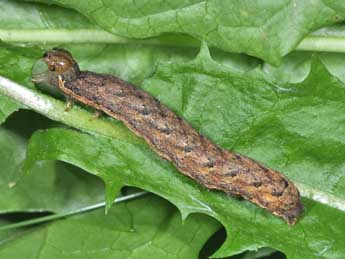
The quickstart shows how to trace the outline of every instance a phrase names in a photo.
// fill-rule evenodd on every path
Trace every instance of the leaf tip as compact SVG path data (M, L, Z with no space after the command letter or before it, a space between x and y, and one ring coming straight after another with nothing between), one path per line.
M180 210L181 217L181 221L184 223L191 212L188 210L181 207L178 207L179 212Z
M116 197L119 192L120 188L117 184L115 184L111 181L105 181L105 192L106 190L105 199L105 214L107 215L109 212L113 204Z
M209 60L213 60L211 56L210 51L209 49L206 41L202 41L201 45L200 50L196 58L196 60L197 60L201 59L200 60L204 59Z

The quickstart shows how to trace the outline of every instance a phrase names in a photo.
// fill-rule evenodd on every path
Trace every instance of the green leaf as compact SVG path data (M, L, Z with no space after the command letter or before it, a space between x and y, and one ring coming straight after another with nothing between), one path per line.
M124 184L132 186L139 186L160 195L171 201L186 215L192 212L200 212L208 214L220 220L228 229L229 239L222 252L217 256L223 256L237 253L248 249L252 250L262 246L270 246L283 251L290 258L311 258L311 254L317 254L332 243L332 250L328 252L331 256L342 251L342 231L344 219L344 214L337 210L307 200L303 200L307 211L305 217L294 227L289 227L285 223L253 205L243 201L237 201L225 195L208 191L179 173L166 162L156 158L150 151L123 141L112 140L98 136L91 136L68 130L56 129L35 134L30 144L28 162L32 162L38 159L57 159L77 165L99 176L109 185L117 185ZM300 241L298 236L305 236L307 242L322 239L325 243L319 243L298 252L293 252Z
M173 202L185 216L193 212L201 212L211 215L223 223L229 234L227 241L217 256L224 256L268 246L281 250L290 258L311 258L319 254L327 258L334 258L343 253L342 238L345 214L336 208L343 209L344 204L343 161L342 127L338 127L342 120L335 120L340 123L330 123L344 107L342 101L345 95L343 84L331 76L316 59L313 63L310 74L306 80L298 84L275 85L265 80L258 71L247 73L234 72L210 59L207 49L204 48L195 61L183 64L171 63L162 65L153 78L145 82L144 87L184 117L203 133L224 147L233 148L285 173L298 184L303 195L315 200L304 199L305 211L304 217L293 227L288 227L285 223L253 205L243 201L238 201L220 193L210 192L176 171L170 164L160 159L145 145L122 139L112 139L98 135L91 136L69 130L57 129L36 133L30 142L27 162L27 166L41 159L57 159L74 164L101 177L109 188L115 186L108 194L112 198L122 185L137 186L158 194ZM304 249L295 251L301 240L307 244ZM321 201L329 206L322 205L314 201ZM324 88L326 82L332 91ZM317 120L313 114L318 114ZM315 132L315 127L321 131Z
M85 17L65 8L56 8L56 6L37 4L25 3L22 1L2 0L0 8L0 28L4 30L13 29L19 29L34 30L40 28L50 29L54 28L77 29L85 29L98 28L90 22Z
M343 209L345 181L342 158L344 151L342 136L343 90L345 85L327 72L319 60L339 79L344 78L342 56L338 54L331 55L323 53L316 58L312 54L294 53L283 59L283 65L277 68L264 64L265 75L259 70L243 74L261 62L243 55L226 54L222 51L212 50L213 62L204 51L195 62L188 62L198 51L194 48L176 48L170 46L197 46L199 42L176 34L143 41L119 37L103 31L93 22L110 31L126 36L148 37L154 28L158 34L165 32L165 26L177 25L165 14L189 11L181 20L188 33L224 49L250 53L275 63L284 55L294 49L300 40L313 29L338 19L335 13L342 10L323 8L322 1L306 2L268 1L252 5L252 1L226 3L213 1L181 5L181 1L173 2L166 13L166 1L157 7L152 1L143 8L134 10L132 3L127 3L116 9L122 21L127 20L129 31L108 23L113 18L106 13L87 14L90 21L72 10L46 5L1 1L1 14L0 37L28 47L22 48L2 44L0 50L0 74L33 89L30 79L31 64L52 44L69 49L84 69L117 75L143 87L190 121L198 129L221 145L249 155L287 174L297 183L305 197L306 212L296 227L288 228L284 223L245 201L238 201L220 194L208 191L181 175L169 164L161 160L141 141L136 138L121 124L109 119L91 120L90 113L78 107L65 114L63 103L34 90L17 85L15 89L2 87L9 82L0 82L0 91L11 99L0 99L0 109L9 109L0 121L5 119L10 113L24 105L53 119L93 134L92 136L71 130L55 129L36 133L30 145L28 164L33 163L33 172L23 178L31 188L22 189L12 204L12 196L3 196L4 211L12 211L41 208L61 212L63 202L72 209L84 192L73 188L76 182L84 180L87 174L81 175L79 169L58 162L56 168L42 167L54 172L54 177L46 179L44 173L35 168L56 162L35 162L46 157L50 159L60 158L101 176L108 185L108 203L123 184L141 186L169 199L180 208L184 216L194 211L208 213L222 222L226 228L229 238L218 255L227 255L268 246L284 251L289 258L342 258L344 240L341 231L344 227L344 212L330 207ZM17 139L17 130L29 126L17 124L0 138L5 160L0 162L12 174L3 176L2 191L12 185L24 155L26 141L30 134L25 135L23 142ZM257 37L261 27L229 27L235 34L219 30L204 34L208 27L202 19L210 17L188 10L206 3L222 15L232 5L231 13L212 19L211 23L238 21L242 11L255 10L254 14L242 21L248 23L262 19L270 26L262 29L268 37L263 40ZM343 34L324 29L315 33L297 48L311 50L310 46L321 43L315 50L343 51ZM93 164L87 159L98 159L93 150L79 148L82 144L93 145L105 161ZM50 180L61 179L55 168L67 174L72 170L72 180L64 175L60 189ZM143 79L154 73L157 64L163 61L173 62L160 64L155 77L143 84ZM79 2L80 6L87 8L105 1ZM57 190L63 197L54 204L51 190ZM93 44L63 44L74 42L85 43L101 41L119 45ZM41 101L51 105L49 113L36 103ZM154 21L149 29L142 21ZM108 12L114 12L113 3L109 3ZM10 157L6 150L14 153L18 159ZM69 1L71 8L75 8L76 1ZM12 99L17 101L15 108L11 108ZM31 131L45 127L34 125ZM302 242L305 248L296 251ZM260 12L264 3L266 12ZM74 178L75 170L80 177ZM11 146L22 146L17 150ZM273 9L278 11L272 16ZM107 21L99 22L104 17ZM140 20L138 24L131 23Z
M245 53L258 57L275 64L279 63L281 57L286 55L296 47L300 41L312 31L320 27L337 22L340 18L337 14L337 10L331 9L321 1L315 1L311 2L302 0L296 1L281 0L277 1L257 1L253 0L243 1L224 1L220 0L204 1L197 0L189 1L180 0L168 1L144 1L136 2L119 0L106 2L100 1L54 0L55 4L76 10L106 30L119 35L132 38L146 38L160 35L164 33L179 33L188 34L201 40L205 40L210 45L226 51ZM37 2L51 3L51 1L39 0Z
M0 186L2 193L0 200L1 212L28 211L53 211L57 213L62 213L104 200L104 188L96 178L83 174L77 168L58 162L43 162L38 164L30 170L30 174L22 178L16 183L16 175L18 167L24 157L26 146L26 139L37 126L46 127L52 123L40 116L27 112L21 112L8 120L0 131L0 144L2 148L0 159L2 176ZM122 236L121 240L136 241L128 247L139 246L145 241L157 243L162 246L167 243L183 250L182 254L189 258L195 257L208 236L217 229L218 223L204 216L198 216L181 226L177 212L164 202L155 202L158 198L153 198L141 206L146 208L146 213L139 215L151 218L152 222L137 220L136 224L139 224L141 235L136 232L129 233L129 236ZM74 226L85 226L81 235L74 235L74 243L69 242L71 250L76 250L88 236L90 231L97 234L99 242L111 241L108 236L103 240L103 229L112 228L115 224L121 229L119 222L113 222L114 217L118 217L121 224L121 217L128 218L126 206L122 206L122 210L115 215L108 217L104 216L104 209L100 209L95 217L85 216L90 221L107 221L108 226L102 225L95 229L91 224L81 222L77 224L73 221L66 225L57 224L52 232L51 228L43 230L34 228L29 231L20 230L0 231L0 258L13 257L21 257L22 252L26 258L35 257L37 252L43 244L45 235L49 230L49 237L60 242L62 251L66 246L65 238L71 229L75 234ZM55 253L56 246L44 246L44 251L50 259ZM140 253L146 254L157 250L151 246L147 245L140 249ZM184 245L193 234L197 236L192 246L188 245L187 249ZM166 232L161 231L157 239L153 233L163 225L167 226ZM162 220L162 224L154 225L156 217L167 215ZM91 239L87 246L90 251L97 248L93 246L95 239ZM112 234L114 242L122 232L114 230ZM68 254L63 254L58 258L70 258ZM175 211L173 221L168 214ZM170 230L181 234L171 236ZM123 243L117 242L119 250ZM172 250L166 249L165 253L170 253ZM183 234L187 227L188 231L184 236ZM111 255L117 252L107 252ZM80 254L82 259L85 254ZM151 209L157 207L157 211ZM175 258L172 252L171 258ZM159 213L165 209L164 213ZM72 254L73 258L77 255Z
M19 106L16 102L14 102L10 99L9 98L4 96L0 96L0 124L2 124L4 122L7 117L20 108L20 104Z
M315 224L321 229L321 224L327 225L325 221L330 219L337 229L341 229L341 221L343 213L312 202L305 201L309 218L305 224L300 227L296 226L292 230L279 220L267 214L260 209L244 202L238 202L217 194L205 191L199 186L177 172L178 182L169 178L165 180L166 184L174 183L172 191L161 187L164 183L161 173L165 171L168 178L170 172L176 172L171 166L157 158L155 154L140 142L133 141L132 134L124 130L121 138L111 140L107 138L84 135L57 130L39 134L33 138L29 155L32 163L38 159L53 159L57 157L93 172L99 173L109 186L114 180L114 168L122 169L116 177L120 178L115 184L111 194L115 194L116 190L123 184L139 186L157 193L174 202L181 210L186 215L192 211L206 212L219 219L230 230L241 229L242 236L235 231L238 238L224 246L223 255L235 254L248 249L253 249L264 246L271 246L281 250L293 258L292 249L298 243L290 243L289 239L297 241L297 236L307 229L312 233L306 232L312 241L319 232L313 232ZM207 52L203 52L196 61L180 65L172 63L164 65L158 70L157 75L150 83L143 84L151 91L155 91L159 98L164 99L164 91L156 92L165 89L173 93L181 91L173 88L183 85L184 87L198 85L198 88L193 88L192 95L186 95L188 102L184 109L183 116L188 116L189 105L193 104L192 97L196 94L195 109L203 111L198 104L204 104L211 117L201 117L195 111L196 120L189 118L195 126L202 130L203 125L214 124L213 119L203 122L204 118L212 118L218 114L213 109L221 110L223 114L232 113L234 119L241 117L251 119L251 114L256 113L265 115L265 107L270 106L269 100L278 101L279 97L271 98L279 93L287 96L281 100L296 100L298 96L288 96L286 92L262 78L257 78L257 73L251 72L246 74L236 73L210 60ZM342 84L327 73L321 64L315 62L315 68L305 82L295 85L283 85L287 87L308 87L307 81L310 80L309 85L323 86L322 78L327 82L333 82L333 87L339 91L330 97L341 99ZM310 187L303 185L302 192L312 198L325 198L324 202L334 207L343 204L337 195L335 201L329 198L333 195L324 192L322 188L311 181ZM330 233L328 228L320 231L323 240L327 240L326 245L311 247L309 251L302 251L304 256L321 252L333 242L333 238L337 236L337 233ZM208 83L217 86L212 88L215 95L219 90L223 97L223 106L214 107L211 100L204 101L201 97L206 98L215 98L211 95L205 95L203 91L208 87ZM282 239L275 239L276 235L269 234L259 240L252 240L251 237L268 230L272 232L274 228L281 233ZM180 105L181 98L172 98L166 101L171 107ZM266 145L273 142L263 142L257 147L265 151L260 154L266 154L271 147L265 148L261 145ZM249 234L243 231L248 224L253 224L253 220L258 228L251 228ZM274 130L280 129L271 127L271 121L268 121L269 129L268 135L274 136ZM241 98L248 98L247 106L238 105ZM300 91L306 94L305 98L318 99L314 96L308 96L310 91ZM214 215L215 207L219 204L228 208L221 207L217 209L221 212ZM208 134L215 139L219 131L211 130L213 134ZM267 162L267 156L263 156L260 161L265 161L271 166L274 162ZM76 109L64 117L73 116L73 112L80 113L80 109ZM182 192L192 195L193 199L189 196L180 198ZM339 250L337 242L332 247L335 251ZM273 150L271 154L278 155L285 155ZM254 92L256 102L249 102L255 98L249 95ZM152 173L156 176L152 179L146 177ZM311 104L308 102L300 102L300 105ZM95 152L99 152L96 159L93 159ZM91 146L92 150L85 150L86 146ZM114 126L121 131L122 125ZM99 154L106 159L98 160ZM261 91L257 92L257 85L260 85ZM297 177L291 172L287 172L292 177ZM331 98L320 93L320 97ZM224 146L230 140L225 138ZM83 117L79 117L79 123L83 121ZM242 89L234 94L236 88ZM317 152L315 160L320 158ZM186 181L190 184L180 185ZM329 254L333 255L331 251L326 249ZM203 131L207 134L207 126ZM343 187L340 180L338 185ZM215 85L213 77L217 79ZM322 92L323 88L315 92ZM143 165L142 161L149 161ZM224 87L229 84L233 87ZM258 131L261 136L263 131ZM305 183L305 177L301 183ZM126 161L130 166L129 170ZM180 187L180 191L175 189ZM170 191L166 195L165 191ZM232 104L234 108L230 109ZM316 177L309 180L317 179ZM125 137L127 133L129 137ZM219 142L223 139L219 138Z
M267 63L263 64L263 70L268 76L272 78L271 80L280 83L298 83L304 81L308 75L310 71L311 65L311 61L312 53L294 52L282 58L282 64L278 67L273 66Z
M324 5L325 4L334 10L336 10L340 15L344 15L345 13L345 5L343 1L335 0L323 0Z
M243 253L239 255L234 256L233 259L257 259L261 258L266 259L282 259L286 257L282 254L273 249L269 248L262 248L257 251L250 251Z
M1 212L32 211L52 211L58 213L64 213L104 200L104 188L97 178L82 173L80 169L60 162L47 161L41 162L34 166L27 175L21 177L18 182L21 165L25 155L27 139L36 129L50 127L58 124L53 124L44 118L30 113L22 112L10 118L2 130L4 133L1 144L2 149L0 160L3 175L0 185L2 192L2 198L0 196ZM189 60L197 53L197 49L192 50L188 53L183 48L152 47L139 44L113 46L104 44L92 45L62 45L58 46L70 49L78 59L82 68L97 71L115 74L133 82L141 83L144 78L153 73L158 60ZM65 9L49 8L42 6L27 5L25 6L5 1L1 7L6 7L3 14L8 14L1 27L8 25L12 28L25 28L30 33L23 21L34 20L32 27L37 28L47 26L51 27L58 26L75 28L77 23L71 22L71 17L79 16L74 12L64 14ZM44 51L57 46L42 45L38 47L29 47L25 48L2 44L0 51L4 66L0 66L1 74L28 86L35 88L31 82L31 68L34 61L42 55ZM119 135L113 122L92 121L90 114L85 112L88 125L92 124L96 128L101 128L102 133L113 135ZM197 220L206 225L201 229L210 229L219 227L210 220L202 220L207 217L202 216ZM45 103L59 104L59 116L64 117L64 104L51 98L46 98ZM19 234L10 233L1 237L1 243L11 240L17 241ZM167 234L165 240L172 247L178 244L178 239L174 239L174 235ZM227 63L234 66L238 63L245 67L245 63L240 59L240 55L233 55L238 59L233 62L226 60ZM31 105L36 98L26 92L21 92ZM202 242L199 247L191 246L188 252L195 255L199 252ZM213 232L209 231L204 235L198 231L198 234L203 236L205 241ZM13 249L7 250L19 257L15 245ZM145 251L152 253L156 249L149 245ZM9 109L8 103L1 100L0 104ZM71 118L76 122L84 116ZM55 19L61 16L61 24ZM155 211L152 211L152 218L156 217ZM35 92L41 98L45 96ZM126 242L126 235L121 241ZM21 12L20 19L16 15ZM9 92L14 91L10 86ZM224 58L221 52L219 57ZM11 213L8 217L12 219ZM185 222L184 226L189 226ZM27 248L31 248L30 243ZM23 252L28 251L23 248Z
M13 56L10 54L13 52L11 48L0 48L0 60L1 64L0 69L0 75L5 75L8 77L13 79L16 78L16 80L22 83L26 83L25 77L28 78L29 71L31 70L32 62L25 58L25 55L22 59L18 59L19 55ZM23 107L18 103L17 103L5 96L0 96L0 124L4 122L6 118L14 112ZM2 79L0 79L0 84L2 83Z
M332 76L319 61L315 59L308 78L301 83L277 85L266 80L258 70L243 74L236 73L210 59L208 52L204 50L195 61L187 64L166 64L161 66L153 78L145 82L144 88L157 97L164 103L184 117L203 133L224 147L246 154L283 172L296 181L332 193L344 173L342 169L344 165L342 157L344 146L342 145L344 132L338 123L342 123L342 116L340 111L345 108L343 102L345 95L344 84ZM344 191L334 192L344 198ZM325 84L330 90L326 91Z
M199 251L209 237L219 227L219 223L209 217L200 214L191 216L183 224L176 208L161 198L152 195L148 197L125 203L118 204L108 215L104 215L104 210L100 209L81 215L75 216L39 227L30 229L14 239L1 242L0 249L0 258L59 258L63 259L72 258L165 258L173 259L178 258L197 258ZM73 233L73 238L65 239Z
M80 14L71 10L54 6L25 3L18 3L13 1L5 0L1 4L0 36L5 41L11 39L11 43L19 43L21 47L5 44L1 45L0 52L1 61L0 74L21 83L34 88L31 82L31 69L33 62L46 51L54 47L68 48L78 60L82 69L116 75L124 79L137 84L141 84L143 80L153 74L158 62L178 61L183 62L192 60L198 53L200 45L199 41L193 48L188 47L188 42L183 43L179 48L173 45L182 38L178 36L170 36L166 38L171 42L164 42L164 38L160 38L155 41L119 41L116 45L101 41L97 44L87 44L88 38L95 39L102 30L98 29ZM212 54L217 61L239 71L247 71L259 64L260 60L244 55L229 53L214 49ZM90 33L87 38L80 39L82 44L72 44L77 36L84 33ZM57 40L55 35L61 33L61 38Z
M310 71L311 62L312 56L317 56L322 62L330 73L345 83L344 64L344 51L333 49L333 51L343 53L336 53L322 52L317 54L308 52L294 52L286 56L282 60L282 64L278 67L265 63L263 67L264 72L268 74L275 81L279 83L285 82L292 83L297 83L302 81L306 78ZM335 46L344 46L345 32L344 34L345 29L344 25L337 25L323 28L314 32L303 42L312 41L320 48L316 51L326 51L327 46L331 47L335 42ZM332 51L330 48L328 51Z
M0 187L1 191L0 202L0 213L16 212L31 211L29 212L40 211L64 212L104 200L104 186L97 178L87 175L77 168L60 162L48 161L36 164L30 171L28 175L21 175L22 164L25 158L28 139L37 128L47 128L57 124L50 121L43 117L28 111L22 111L10 117L0 129Z

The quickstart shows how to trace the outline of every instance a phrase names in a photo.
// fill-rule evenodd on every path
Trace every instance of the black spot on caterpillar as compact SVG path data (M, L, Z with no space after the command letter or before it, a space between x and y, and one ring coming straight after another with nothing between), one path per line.
M192 128L190 124L175 114L153 97L144 91L114 76L80 70L78 65L69 52L61 49L57 49L45 53L42 60L49 69L44 73L35 72L32 77L34 82L44 81L60 90L70 100L76 100L103 112L108 115L120 120L137 135L144 138L149 145L162 157L170 161L184 174L194 179L207 188L219 190L235 196L240 196L264 208L274 214L283 218L291 225L295 224L303 209L299 192L293 183L283 175L262 165L254 160L221 148Z

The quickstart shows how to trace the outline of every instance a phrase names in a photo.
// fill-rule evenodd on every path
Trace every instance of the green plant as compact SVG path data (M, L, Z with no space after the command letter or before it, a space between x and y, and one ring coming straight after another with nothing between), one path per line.
M214 236L215 243L209 242L199 257L208 256L215 251L214 257L257 258L276 254L271 248L281 251L289 258L342 258L344 254L345 198L344 156L345 152L343 115L345 110L344 38L342 18L345 6L341 1L157 1L86 1L42 0L35 3L16 1L2 1L0 5L0 120L3 124L0 130L0 187L1 233L0 258L197 258L205 242L223 225L227 235L225 243L218 249L223 237L219 231ZM64 102L37 89L31 82L31 66L45 51L56 46L71 50L82 69L116 75L145 89L187 120L197 129L223 147L245 154L283 172L297 184L303 196L305 211L300 221L293 227L248 202L207 190L181 174L169 163L161 159L140 139L119 122L106 117L95 119L87 108L78 106L68 112L64 112ZM139 187L154 194L110 206L119 193L128 198L134 193L141 193ZM104 215L104 209L80 212L105 200L108 215ZM35 224L41 212L55 213L42 219L56 219L46 224ZM16 222L32 218L18 226Z

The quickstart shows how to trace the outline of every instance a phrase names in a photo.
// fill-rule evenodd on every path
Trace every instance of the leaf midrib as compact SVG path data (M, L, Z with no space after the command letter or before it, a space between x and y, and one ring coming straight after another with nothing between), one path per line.
M144 39L137 39L124 37L116 35L100 29L0 29L0 40L9 43L83 43L124 44L137 43L147 45L158 45L182 47L191 47L200 48L200 42L196 39L190 36L182 35L175 37L175 35L162 36ZM302 40L295 50L298 51L309 51L326 52L345 53L345 36L308 36ZM172 36L175 39L172 41Z

